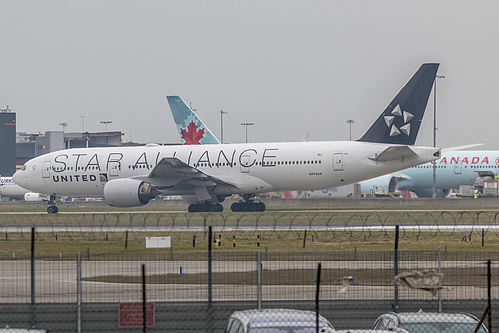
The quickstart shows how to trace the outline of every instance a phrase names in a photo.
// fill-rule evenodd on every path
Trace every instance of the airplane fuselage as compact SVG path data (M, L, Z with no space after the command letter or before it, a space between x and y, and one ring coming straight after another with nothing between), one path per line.
M479 175L478 172L483 171L491 171L495 173L499 173L499 151L455 151L443 153L441 159L437 161L413 167L399 172L402 173L408 177L408 180L399 180L399 189L424 189L431 188L433 184L433 163L436 165L436 184L438 189L447 189L458 188L462 185L472 185L475 180Z
M11 177L0 177L0 196L4 197L15 198L23 198L25 194L29 192L28 190L21 187L14 183L14 182Z
M271 191L323 189L360 181L436 159L433 155L439 149L420 147L411 147L417 154L413 156L385 162L375 161L367 157L395 145L348 141L343 142L309 142L236 144L189 146L120 147L112 148L85 148L56 151L30 160L15 176L16 183L33 191L57 195L102 195L105 184L115 179L132 178L151 182L155 186L159 186L163 194L191 195L195 194L196 183L191 186L177 185L179 179L157 178L149 178L150 173L163 158L173 157L210 176L220 179L234 186L214 185L211 194L258 193Z
M499 174L499 151L492 151L450 151L442 153L441 159L416 166L393 173L367 180L361 182L361 189L362 193L377 192L379 188L388 191L403 190L408 190L416 192L418 196L427 197L431 197L433 193L433 168L435 164L435 184L438 191L437 195L447 196L451 193L450 189L457 189L462 185L473 185L480 172L485 172L491 174Z

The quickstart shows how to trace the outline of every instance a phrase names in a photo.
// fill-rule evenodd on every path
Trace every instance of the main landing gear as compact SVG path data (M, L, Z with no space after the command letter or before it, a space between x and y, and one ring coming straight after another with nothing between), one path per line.
M246 195L240 195L243 197L244 201L237 202L232 204L231 207L232 212L262 212L266 210L266 205L262 202L257 202L252 199L251 200L252 195L244 194Z
M190 204L188 207L188 211L191 212L223 212L223 207L220 203L202 202L204 203L200 203Z
M48 202L47 213L51 214L55 214L58 213L58 208L55 204L56 196L51 194Z

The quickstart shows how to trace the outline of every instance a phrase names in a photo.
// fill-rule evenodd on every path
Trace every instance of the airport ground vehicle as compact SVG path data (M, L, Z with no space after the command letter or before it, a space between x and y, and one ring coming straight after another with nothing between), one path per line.
M421 310L417 312L406 312L398 313L390 312L382 315L374 322L373 329L380 330L388 330L398 332L421 333L473 333L479 321L474 315L461 313L447 313L425 312ZM478 331L480 333L489 333L483 323Z
M311 311L288 309L266 309L262 310L247 310L234 312L229 319L226 333L312 333L316 332L316 313ZM320 332L334 332L334 327L328 320L319 315L319 320Z

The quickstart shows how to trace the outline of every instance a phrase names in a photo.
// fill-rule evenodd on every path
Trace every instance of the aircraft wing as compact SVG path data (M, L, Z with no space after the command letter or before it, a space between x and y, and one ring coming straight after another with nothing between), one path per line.
M368 157L369 159L380 162L385 162L389 161L398 160L412 156L417 155L410 147L406 146L391 146L388 147L380 153L376 153Z
M168 157L162 159L153 169L148 176L148 180L153 180L151 183L157 188L166 187L164 188L171 187L178 185L189 185L197 187L202 187L220 185L232 187L236 187L234 184L206 174L198 169L187 164L174 157Z

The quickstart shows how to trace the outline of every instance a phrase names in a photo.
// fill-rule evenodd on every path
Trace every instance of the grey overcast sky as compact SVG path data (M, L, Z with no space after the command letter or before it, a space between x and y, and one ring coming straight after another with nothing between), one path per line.
M67 122L66 132L81 131L83 118L85 131L104 131L101 121L112 120L107 130L122 130L125 134L124 139L140 142L180 142L165 96L177 94L194 107L199 115L216 136L220 137L220 109L229 113L224 116L224 142L244 142L245 134L240 122L255 122L248 130L249 141L299 141L307 131L311 140L349 140L349 128L346 120L353 119L352 138L360 137L423 62L441 62L439 73L447 78L438 80L438 146L447 147L481 142L486 144L479 149L497 149L499 78L499 1L427 0L391 0L297 1L291 0L211 1L128 1L124 0L50 1L4 1L0 2L1 18L0 43L0 108L8 107L17 113L17 131L36 133L61 129L60 123ZM417 144L432 145L433 103L431 98Z

